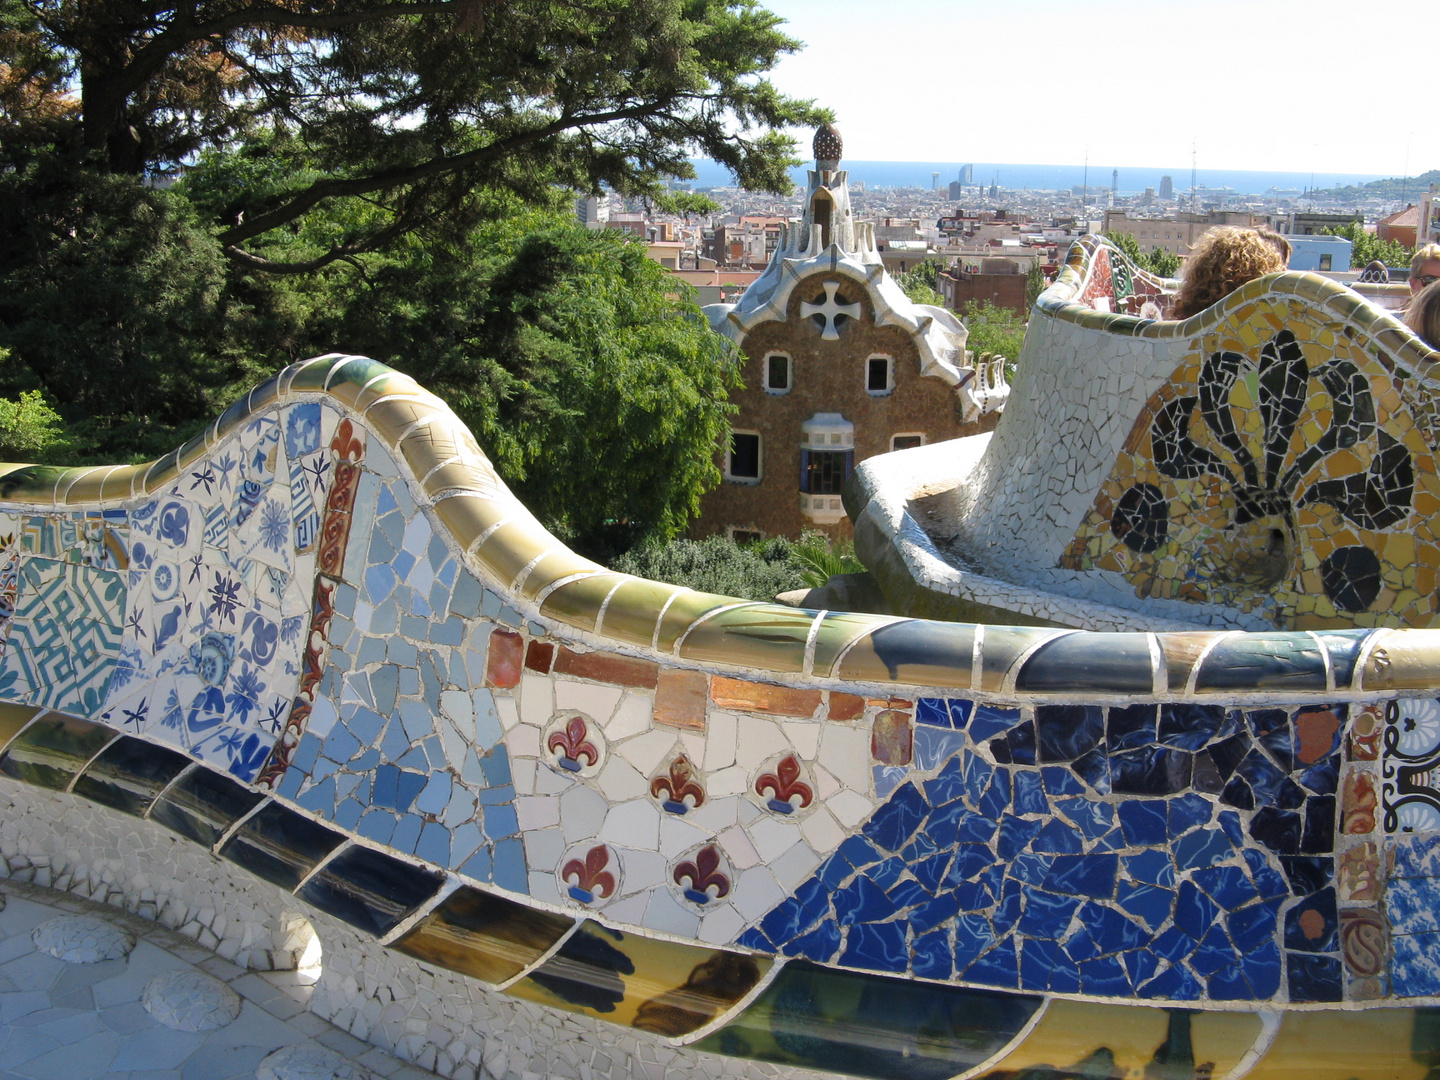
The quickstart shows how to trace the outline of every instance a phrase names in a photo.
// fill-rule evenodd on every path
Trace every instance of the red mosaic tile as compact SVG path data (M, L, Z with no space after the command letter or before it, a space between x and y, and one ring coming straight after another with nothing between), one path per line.
M549 674L552 666L556 647L551 643L532 640L527 648L524 665L528 669L543 674Z
M486 666L486 682L490 687L511 688L518 685L521 676L524 645L522 635L513 630L496 628L491 633Z
M835 691L829 693L828 719L842 721L858 719L863 715L866 704L866 700L861 696Z
M652 661L603 652L576 652L562 645L554 662L554 673L634 688L652 689L656 687L659 674L659 665Z
M909 716L902 712L887 710L878 714L873 723L871 745L872 757L881 764L895 766L910 765L913 749L913 739Z

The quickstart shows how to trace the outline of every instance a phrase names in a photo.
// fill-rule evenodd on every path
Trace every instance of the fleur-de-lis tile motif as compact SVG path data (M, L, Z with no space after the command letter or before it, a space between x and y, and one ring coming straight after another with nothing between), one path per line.
M695 904L704 905L727 896L731 888L729 876L722 871L722 858L718 849L714 844L707 844L694 853L693 858L679 862L675 867L672 874L673 881L679 886L685 899Z
M650 789L652 796L660 800L663 809L670 813L683 816L691 809L697 808L705 802L705 792L695 776L694 766L685 754L680 754L667 765L666 771L652 778Z
M847 302L842 294L838 294L840 281L823 281L824 295L813 302L800 302L800 313L803 318L810 318L820 327L822 340L839 341L840 329L848 319L859 319L862 311L861 304Z
M570 897L584 904L594 904L598 900L607 900L613 897L618 886L617 876L608 869L612 861L612 853L606 845L600 844L587 849L582 859L573 858L565 862L561 870L561 880L566 883Z
M588 766L599 764L600 752L597 747L588 737L588 726L582 717L574 716L563 727L550 735L546 743L547 750L554 754L560 767L570 772L579 772Z
M792 753L784 755L777 764L774 771L762 773L755 782L754 789L765 801L767 807L778 814L792 815L797 809L806 809L814 800L814 789L801 779L802 771L798 758Z

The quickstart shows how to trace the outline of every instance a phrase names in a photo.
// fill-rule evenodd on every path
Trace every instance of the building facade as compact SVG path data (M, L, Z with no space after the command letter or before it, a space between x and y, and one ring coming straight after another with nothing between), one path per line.
M816 135L816 168L810 172L804 217L788 230L766 269L735 304L710 305L705 310L716 330L734 340L742 353L744 387L730 396L737 408L728 445L718 449L724 482L704 498L694 534L726 533L741 539L798 535L809 527L839 533L849 530L840 492L856 462L869 456L986 430L985 412L994 412L1000 401L967 361L965 325L947 309L912 303L887 272L872 226L853 219L838 133L828 125Z

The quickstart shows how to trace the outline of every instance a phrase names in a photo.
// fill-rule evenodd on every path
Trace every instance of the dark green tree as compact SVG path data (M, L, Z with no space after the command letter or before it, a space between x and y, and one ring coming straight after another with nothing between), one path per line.
M967 348L977 357L985 353L1004 356L1012 365L1018 359L1024 339L1026 323L1012 311L986 300L971 300L966 303L960 314L968 330Z
M1363 269L1370 261L1379 260L1388 267L1407 267L1414 253L1414 249L1393 241L1381 241L1375 233L1367 232L1359 222L1351 222L1344 225L1330 227L1325 230L1326 234L1349 239L1352 244L1351 264L1353 269Z
M779 31L780 18L749 0L181 0L0 0L0 101L4 150L11 158L49 152L78 167L133 177L169 175L195 161L197 154L268 133L278 165L261 185L237 184L224 207L218 238L229 259L267 272L302 273L385 246L450 211L476 188L506 189L529 195L552 184L593 191L605 186L663 202L665 177L692 177L691 154L704 154L729 166L744 187L787 191L792 141L774 129L818 121L822 112L779 94L763 75L797 43ZM337 231L327 249L302 262L275 262L255 250L258 241L338 200L361 200L367 209Z
M366 277L337 272L307 299L310 351L331 347L366 354L407 372L446 400L470 427L516 494L551 528L596 554L625 548L638 537L673 537L683 528L703 493L720 481L714 451L729 424L728 390L738 384L738 365L728 340L712 332L689 291L646 255L644 245L612 231L590 232L558 214L530 211L483 222L458 242L403 245L368 270Z

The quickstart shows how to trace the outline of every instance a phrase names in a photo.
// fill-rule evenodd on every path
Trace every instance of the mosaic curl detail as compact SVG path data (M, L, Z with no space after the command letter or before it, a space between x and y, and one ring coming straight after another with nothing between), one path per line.
M1225 604L1264 614L1279 627L1302 628L1332 625L1430 625L1436 616L1440 550L1431 525L1440 503L1434 459L1400 392L1402 383L1343 332L1297 322L1282 330L1252 315L1251 323L1206 335L1141 412L1103 488L1059 563L1067 569L1121 572L1141 597Z

